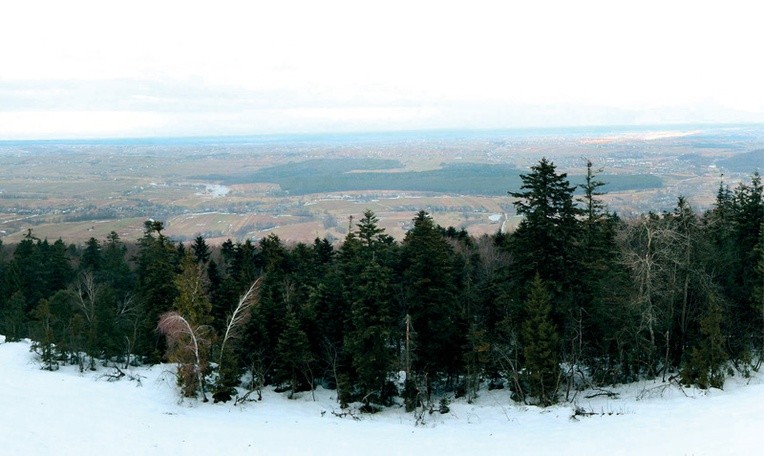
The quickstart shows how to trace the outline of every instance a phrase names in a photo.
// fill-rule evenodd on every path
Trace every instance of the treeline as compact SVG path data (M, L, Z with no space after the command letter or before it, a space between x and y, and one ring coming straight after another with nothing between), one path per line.
M603 184L590 162L579 190L545 158L522 177L522 186L510 193L523 220L516 231L475 238L462 230L439 227L425 211L417 213L402 243L385 234L373 212L367 211L339 246L324 240L287 246L274 234L255 243L230 241L211 249L201 236L188 246L165 237L162 222L146 221L144 236L135 245L124 244L114 232L105 240L91 239L82 247L36 239L31 231L20 244L0 250L0 331L10 340L31 336L45 368L55 370L60 363L78 364L83 369L167 360L179 363L178 380L184 395L228 400L239 386L257 394L266 384L291 394L321 386L336 389L339 403L361 402L367 411L399 402L411 410L433 407L434 398L457 397L475 398L481 388L506 388L513 400L548 405L584 386L614 384L658 375L705 387L721 387L732 365L742 374L759 367L764 351L764 198L759 174L732 189L720 184L714 208L700 215L680 196L673 211L622 220L599 201Z

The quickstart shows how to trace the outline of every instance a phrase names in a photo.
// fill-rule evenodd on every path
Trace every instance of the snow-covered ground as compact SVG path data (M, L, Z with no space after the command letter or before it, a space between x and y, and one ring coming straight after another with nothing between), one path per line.
M748 381L738 376L727 381L724 391L685 389L652 381L617 388L619 399L602 396L584 400L586 392L578 394L577 406L598 414L571 419L574 404L562 404L546 409L512 404L506 391L484 391L473 405L454 400L450 413L425 415L426 424L416 426L414 416L396 408L373 415L358 414L360 420L332 415L340 412L332 391L318 390L314 402L309 392L292 401L280 394L267 391L262 402L250 402L242 405L202 403L178 399L171 365L129 370L140 382L124 378L113 383L106 380L107 369L82 374L72 366L53 372L42 371L27 342L5 343L0 335L0 454L11 455L135 455L156 454L243 455L325 454L330 455L457 455L529 454L580 455L654 454L681 455L760 454L764 449L759 432L764 431L764 376L759 375Z

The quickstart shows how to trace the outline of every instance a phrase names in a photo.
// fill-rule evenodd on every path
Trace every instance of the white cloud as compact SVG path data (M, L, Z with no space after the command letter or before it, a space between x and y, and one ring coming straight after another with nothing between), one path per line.
M174 129L191 130L197 124L188 119L255 119L266 110L276 118L253 123L251 133L261 132L260 123L281 131L304 128L396 128L402 112L410 125L473 126L476 116L489 125L515 126L519 115L504 116L530 106L530 117L540 124L576 123L582 117L605 122L613 111L633 113L624 117L660 121L662 113L685 112L687 122L703 121L764 121L764 62L760 58L759 15L746 1L707 5L694 2L645 1L632 3L595 1L415 2L394 0L380 3L342 1L206 2L136 0L116 7L107 2L42 0L35 2L10 2L0 7L0 42L4 43L0 73L0 111L152 111ZM558 112L546 120L537 113L560 110L554 106L571 107L568 115ZM458 110L467 104L470 108L459 122ZM293 116L295 112L311 113L310 118ZM218 123L221 132L231 128Z
M115 111L20 111L16 112L0 112L0 138L9 139L15 139L84 138L130 136L134 135L143 136L160 135L167 122L162 116L152 112Z

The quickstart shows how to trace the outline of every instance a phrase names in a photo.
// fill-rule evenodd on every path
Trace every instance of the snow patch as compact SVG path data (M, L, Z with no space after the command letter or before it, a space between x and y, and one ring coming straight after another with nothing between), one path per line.
M553 454L576 455L609 454L754 454L761 445L759 435L764 423L764 376L757 374L751 380L737 376L727 380L724 391L681 387L656 381L645 381L610 389L578 392L574 401L543 409L511 402L508 390L483 391L472 405L460 399L452 400L449 414L425 413L423 425L415 426L415 417L396 407L368 416L356 411L345 415L336 402L335 391L317 389L314 402L311 393L303 393L293 400L267 389L262 401L245 402L239 405L203 403L179 398L172 364L128 369L119 381L109 381L109 369L80 373L74 365L55 372L41 371L28 342L8 343L0 335L0 444L3 454L111 455L162 454L295 454L368 455L481 454Z

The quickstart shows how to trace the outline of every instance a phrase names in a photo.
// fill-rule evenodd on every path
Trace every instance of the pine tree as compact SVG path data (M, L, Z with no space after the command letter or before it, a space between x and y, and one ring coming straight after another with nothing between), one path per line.
M730 307L727 320L728 345L730 356L736 359L750 358L750 351L764 347L764 334L761 330L764 325L764 316L760 303L756 301L753 292L759 283L759 277L754 269L763 251L755 247L760 239L764 216L764 188L758 173L754 173L749 184L741 183L732 192L726 191L710 215L710 226L715 249L713 259L724 296Z
M613 309L619 301L618 288L613 285L622 280L625 275L618 257L618 247L616 241L617 228L620 221L616 215L608 212L605 205L598 197L606 194L601 189L606 185L598 176L602 169L595 170L591 161L587 159L585 183L580 185L583 194L579 201L583 207L581 224L582 234L580 242L577 278L573 311L574 329L568 338L573 337L569 362L585 361L595 371L603 372L612 370L609 365L616 356L614 340L620 328L613 319ZM603 357L603 352L609 355Z
M579 242L580 233L578 217L581 212L575 205L573 197L575 186L570 186L565 173L558 174L554 164L543 158L538 165L531 167L531 173L521 176L522 181L521 192L508 192L518 200L514 202L518 215L525 216L510 239L510 251L513 257L513 276L520 290L532 282L536 274L554 288L550 291L554 297L554 306L552 310L552 318L565 331L572 325L571 318L576 314L575 291L579 286L580 261ZM596 192L596 185L590 180L589 185L593 197ZM596 206L592 200L593 210Z
M406 234L401 251L402 286L405 306L397 317L398 321L403 321L405 315L410 315L412 324L418 335L416 355L413 367L417 373L428 374L428 383L438 379L440 375L452 376L461 371L463 360L462 352L466 342L467 325L458 298L453 258L453 250L431 218L425 211L420 211L414 219L414 227Z
M126 259L127 247L120 239L117 233L113 231L107 236L107 240L102 250L101 265L100 273L96 275L100 281L114 289L120 299L135 292L135 276Z
M524 365L528 374L529 390L530 395L537 398L541 405L547 406L556 402L557 389L560 377L560 369L557 356L557 345L559 338L555 325L550 319L551 305L551 296L539 276L537 275L532 282L528 299L526 305L527 316L522 328L522 336L523 350L525 361Z
M11 294L17 291L21 292L25 299L25 314L30 315L40 300L49 296L45 284L41 283L41 278L48 275L44 268L45 262L40 251L40 240L33 237L30 230L26 237L15 246L13 257L7 269L5 277L6 289Z
M173 303L178 293L175 283L177 253L172 242L161 233L164 228L162 222L148 220L145 224L145 230L144 235L139 242L139 251L136 259L137 265L138 286L143 322L142 329L138 342L138 349L141 355L148 356L151 362L158 362L166 350L164 339L160 339L156 329L160 316L173 308Z
M371 402L386 404L389 398L385 396L385 386L394 368L395 353L391 344L390 317L390 302L392 298L391 285L392 276L391 271L373 260L361 268L358 277L358 284L351 299L351 313L352 329L345 339L345 349L350 357L352 366L357 374L361 398L368 408Z
M196 262L202 264L206 264L210 259L211 253L207 245L203 236L200 235L195 238L193 245L191 247L194 258Z
M96 239L92 237L86 242L86 246L81 255L79 269L84 270L98 271L100 269L102 260L100 242Z
M302 378L307 380L312 389L312 380L310 376L310 366L313 360L311 354L308 338L305 333L300 327L298 318L290 308L286 313L285 320L285 327L278 340L276 348L275 369L275 377L277 381L288 384L290 392L289 397L292 398L294 394L299 391Z
M700 332L701 338L698 346L693 348L689 362L687 362L682 370L682 381L687 384L695 384L704 389L711 387L721 389L724 383L725 375L724 365L729 357L724 349L725 343L725 338L722 332L723 312L716 296L712 295L708 303L704 316L700 322Z
M50 304L47 299L42 299L35 308L33 314L34 321L33 326L32 335L35 341L33 347L39 353L43 369L51 371L58 369L59 365L56 358L55 347L55 340L54 327L56 323L55 317L51 311Z
M20 291L16 291L7 301L0 317L0 333L5 334L7 342L19 341L23 338L28 336L27 329L27 318L24 311L25 304L23 295Z

